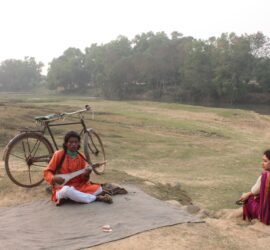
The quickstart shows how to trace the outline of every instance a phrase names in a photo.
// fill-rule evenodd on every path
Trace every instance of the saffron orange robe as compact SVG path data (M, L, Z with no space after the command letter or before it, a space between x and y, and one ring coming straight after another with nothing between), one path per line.
M57 201L56 196L56 191L61 189L63 187L54 187L52 184L52 180L55 174L55 170L58 164L59 164L64 153L64 150L57 150L53 155L48 165L44 171L44 178L48 184L52 186L52 195L51 199L54 201ZM58 170L57 174L66 174L71 173L84 168L86 164L85 160L78 154L75 158L73 158L67 154L66 154L65 158L60 169ZM75 188L77 190L82 192L91 194L95 192L101 186L98 184L90 184L88 178L82 174L76 177L75 177L65 184L67 186L71 186Z

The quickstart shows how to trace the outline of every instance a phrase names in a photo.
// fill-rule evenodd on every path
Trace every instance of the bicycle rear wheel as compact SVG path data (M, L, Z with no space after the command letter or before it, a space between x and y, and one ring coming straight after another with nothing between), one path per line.
M50 143L46 138L39 134L30 132L20 134L13 139L7 146L7 150L5 156L5 166L6 172L8 176L15 184L20 186L29 188L37 186L42 183L43 179L43 170L47 165L53 153L53 149Z
M92 164L105 162L106 160L105 152L103 144L98 134L92 129L87 129L87 130L84 134L83 140L84 152L86 158L89 163ZM99 175L103 173L104 173L106 166L106 162L99 167L93 169L94 172Z

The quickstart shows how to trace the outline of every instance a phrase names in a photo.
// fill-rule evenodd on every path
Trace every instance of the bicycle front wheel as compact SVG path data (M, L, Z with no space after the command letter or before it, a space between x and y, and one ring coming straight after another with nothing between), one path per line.
M47 165L53 153L53 149L50 143L46 138L39 134L35 133L28 132L26 133L20 134L13 139L7 146L7 150L5 156L5 166L6 172L8 176L15 184L20 186L29 188L37 186L42 183L43 179L43 170Z
M99 166L101 167L95 168L93 170L94 172L99 175L103 173L104 173L106 166L106 159L105 152L102 141L101 140L99 136L95 131L91 129L87 129L87 130L84 134L83 140L84 152L85 155L88 162L93 165L93 164L98 163L102 163L104 162L105 163Z

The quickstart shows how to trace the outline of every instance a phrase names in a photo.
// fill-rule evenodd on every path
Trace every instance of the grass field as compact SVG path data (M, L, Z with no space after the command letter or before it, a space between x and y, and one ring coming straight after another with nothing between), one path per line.
M141 185L154 195L163 199L177 199L184 203L191 202L203 208L214 210L225 208L235 208L234 202L244 191L248 191L256 180L261 170L261 153L270 146L269 139L270 116L246 110L215 108L176 104L131 101L127 102L107 101L83 97L42 97L27 95L0 95L0 142L1 152L12 137L17 134L19 128L36 126L32 117L57 112L68 112L81 108L88 103L96 113L93 121L90 114L85 116L88 126L94 128L102 137L107 155L108 167L105 176L93 178L99 181L135 182ZM30 190L17 187L4 174L4 165L2 161L0 171L0 197L4 199L7 195L15 192L19 194L13 200L28 200L28 197L44 197L43 186ZM65 127L54 130L60 146L65 132L70 129L79 129L76 127Z

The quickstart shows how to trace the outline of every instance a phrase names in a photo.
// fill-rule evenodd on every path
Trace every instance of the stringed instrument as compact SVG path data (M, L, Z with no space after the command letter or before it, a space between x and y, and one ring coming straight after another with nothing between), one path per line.
M96 163L92 165L93 166L89 165L84 168L80 170L78 170L74 172L66 174L58 174L54 176L56 177L60 177L64 179L64 182L60 184L55 183L55 187L60 187L64 186L67 182L76 177L82 174L87 170L93 170L93 168L97 168L105 164L106 164L107 161L103 161L105 162L97 163Z

